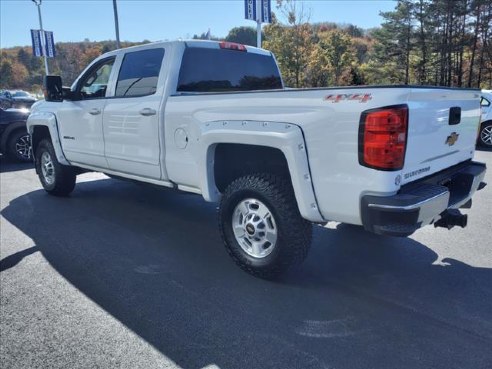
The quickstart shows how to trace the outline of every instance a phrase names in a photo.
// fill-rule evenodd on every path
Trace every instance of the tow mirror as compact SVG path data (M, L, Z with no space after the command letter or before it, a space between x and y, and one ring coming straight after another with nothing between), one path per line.
M71 91L70 87L66 87L62 86L62 81L60 76L49 75L44 78L44 92L46 101L60 102L64 100L76 100L76 96L74 92Z
M44 90L45 100L48 101L59 102L63 101L63 94L62 81L60 76L51 75L47 75L44 79Z

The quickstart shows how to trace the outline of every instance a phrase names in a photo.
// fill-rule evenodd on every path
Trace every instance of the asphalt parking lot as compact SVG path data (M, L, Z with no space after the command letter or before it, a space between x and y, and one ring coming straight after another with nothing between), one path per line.
M492 368L492 152L478 151L475 159L487 162L489 169L486 180L490 185L475 195L467 229L446 230L428 227L405 239L370 235L356 227L332 223L314 229L314 243L308 258L301 268L293 270L280 281L268 282L247 275L233 264L222 245L217 229L215 205L206 203L198 196L173 192L107 178L99 173L80 176L76 189L69 199L51 197L43 191L31 165L10 164L1 157L0 319L0 360L2 368L182 368L190 369L263 368Z

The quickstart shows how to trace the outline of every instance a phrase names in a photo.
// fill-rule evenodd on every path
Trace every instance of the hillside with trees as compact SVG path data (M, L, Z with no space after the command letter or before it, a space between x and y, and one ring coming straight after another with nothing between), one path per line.
M397 0L393 11L382 13L383 21L380 27L368 30L361 29L355 25L327 22L312 24L309 15L300 2L293 0L277 0L272 23L263 28L263 47L274 52L281 68L286 84L291 87L318 87L339 85L388 84L405 84L492 88L492 0ZM45 67L41 58L34 57L30 46L5 49L1 49L0 74L0 88L36 90L40 88ZM65 84L70 84L89 62L102 53L115 49L115 41L86 42L56 43L57 57L49 60L51 73L61 75ZM256 29L248 27L235 27L223 40L252 45L256 45ZM204 33L193 37L197 39L221 39ZM122 48L137 44L125 42Z

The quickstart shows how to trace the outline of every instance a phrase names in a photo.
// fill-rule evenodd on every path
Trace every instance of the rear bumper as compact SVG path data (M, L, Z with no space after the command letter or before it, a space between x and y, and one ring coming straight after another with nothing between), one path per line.
M469 161L458 165L414 183L403 186L397 195L384 197L368 195L361 197L361 208L362 222L365 229L374 233L395 236L407 236L415 232L418 228L438 221L447 210L468 207L473 193L484 186L482 182L486 171L486 164Z

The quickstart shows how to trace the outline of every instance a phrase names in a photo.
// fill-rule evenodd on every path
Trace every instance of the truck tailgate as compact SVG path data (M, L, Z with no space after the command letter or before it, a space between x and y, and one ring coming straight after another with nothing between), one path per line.
M474 153L477 135L477 131L480 115L479 92L474 90L416 88L411 90L408 96L409 116L408 139L404 167L402 173L402 184L411 182L472 158Z

